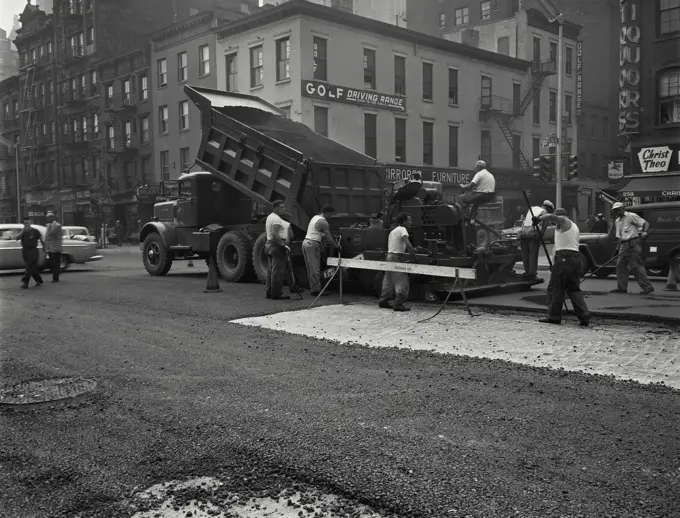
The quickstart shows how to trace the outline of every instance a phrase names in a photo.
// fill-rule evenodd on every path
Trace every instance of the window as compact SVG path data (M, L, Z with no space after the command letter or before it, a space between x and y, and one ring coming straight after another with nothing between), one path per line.
M109 125L107 127L107 148L111 150L115 148L115 131L113 126Z
M143 102L144 101L148 100L148 81L147 76L141 76L139 81L140 83L140 98Z
M377 158L377 115L365 113L364 116L364 132L365 150L365 154L373 158Z
M251 72L250 85L252 89L263 85L263 49L262 45L259 45L250 49L250 60Z
M72 124L72 128L73 142L80 142L81 140L81 127L80 123L77 119L73 119L71 123Z
M167 86L167 63L166 59L160 59L157 64L158 68L158 81L159 87Z
M680 31L680 0L660 0L659 9L659 29L661 34L668 34Z
M276 54L277 70L276 81L282 81L290 79L290 38L284 38L276 41Z
M406 94L406 58L401 56L394 56L395 80L395 94L404 95Z
M160 161L162 180L170 180L169 167L169 151L160 151Z
M87 30L87 43L88 45L92 45L94 42L94 27L89 27Z
M663 71L659 77L658 86L659 124L667 124L680 123L680 67Z
M49 140L52 145L56 142L56 122L51 120L50 124L50 128L49 130L50 134L50 138Z
M541 138L539 137L534 136L532 139L532 154L533 158L537 158L540 157L541 153L541 148L540 144L541 142Z
M573 124L572 123L572 95L565 95L565 103L566 119L566 123L569 125Z
M516 117L521 115L521 98L522 100L521 91L521 83L513 83L513 113Z
M440 28L444 28L446 25L446 13L442 12L440 13L439 14L439 26Z
M314 130L321 135L328 136L328 108L319 106L314 106Z
M481 139L480 158L488 164L486 165L491 165L491 134L489 130L481 130Z
M400 118L395 118L395 162L406 162L406 119Z
M540 68L541 58L541 38L534 36L533 39L533 61L536 68Z
M510 40L507 36L505 37L499 37L497 40L497 53L508 56L510 55Z
M9 102L5 102L3 105L3 120L9 120L10 118L10 107Z
M189 156L190 156L190 148L186 147L180 149L180 163L182 168L182 172L185 173L192 167Z
M549 94L549 120L552 124L557 122L557 93L552 90Z
M433 130L434 124L430 122L423 122L423 165L433 165Z
M325 81L327 80L327 40L319 37L313 37L313 44L314 68L314 79Z
M179 101L179 127L180 131L184 131L189 129L189 108L188 101Z
M490 20L491 16L491 2L489 1L483 1L480 5L480 16L481 20Z
M81 123L82 127L83 140L88 142L89 138L88 127L88 122L87 117L82 117Z
M610 136L609 118L607 117L603 117L603 138L607 140Z
M114 94L114 89L113 84L110 84L106 86L105 95L105 101L106 107L110 107L112 103Z
M517 134L512 134L512 148L513 168L517 169L521 169L521 153L522 139L521 135Z
M123 104L126 105L130 104L131 98L131 83L129 79L122 81L122 96Z
M456 69L449 68L449 72L448 97L448 104L452 106L458 105L458 70Z
M573 72L573 49L570 47L566 47L565 50L565 71L566 75L571 76Z
M553 42L549 42L549 59L552 63L557 61L557 43Z
M168 106L160 106L159 109L159 133L162 135L168 133L168 115L169 113Z
M375 58L375 51L370 49L364 49L363 53L364 69L364 88L374 90L376 89Z
M53 52L52 42L50 41L48 41L46 45L46 53L48 57L49 58L50 58Z
M459 126L449 126L448 146L449 150L449 167L458 167L458 159L459 161L458 152L458 146Z
M422 98L425 100L433 100L433 64L424 62L422 64L422 91L423 89Z
M54 84L52 80L51 80L47 82L47 91L46 104L48 105L52 105L54 101Z
M177 55L178 63L178 82L184 82L188 80L188 57L187 52L182 52Z
M288 106L280 107L280 108L284 113L284 117L288 119L291 119L291 107L290 105Z
M232 54L225 57L226 81L226 91L231 92L237 92L237 54Z
M487 76L481 76L481 107L491 108L492 88L492 79Z
M124 147L127 148L131 147L132 143L132 122L127 120L124 124Z
M469 12L468 7L465 7L454 10L455 21L455 25L458 26L466 24L469 22Z
M209 45L204 45L199 48L199 76L205 76L210 74L210 58Z
M541 120L541 93L540 89L534 90L534 95L532 100L533 110L533 118L532 120L533 124L540 124Z
M149 131L149 117L145 116L140 119L140 131L141 135L140 135L142 143L148 143L150 138Z
M90 84L91 94L94 95L96 94L97 84L98 79L97 78L97 72L98 71L94 70L90 72Z
M98 114L94 113L92 117L92 132L94 140L99 138L99 123Z

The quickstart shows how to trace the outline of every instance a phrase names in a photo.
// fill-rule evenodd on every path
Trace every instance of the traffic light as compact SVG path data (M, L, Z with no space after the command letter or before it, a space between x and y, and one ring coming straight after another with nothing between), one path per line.
M555 156L549 155L541 155L541 168L542 178L544 181L548 181L552 179L555 172Z
M571 179L578 176L578 156L576 155L571 155L570 157L569 155L568 172L568 178Z
M533 178L537 180L543 179L542 178L543 174L542 173L542 166L541 159L542 158L538 157L533 159Z

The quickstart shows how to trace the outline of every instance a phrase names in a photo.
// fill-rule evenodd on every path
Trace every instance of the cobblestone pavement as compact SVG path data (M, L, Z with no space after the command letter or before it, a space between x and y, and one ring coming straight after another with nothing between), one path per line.
M472 319L462 310L447 308L436 318L425 323L417 322L434 315L435 307L414 306L412 312L399 314L388 310L382 310L371 304L325 306L305 311L284 312L266 316L234 320L239 324L277 330L299 335L384 348L393 347L439 353L498 359L535 366L613 376L619 379L629 379L644 383L660 383L680 389L680 341L676 330L657 325L606 324L582 328L573 324L554 326L538 323L535 317L509 315L501 316L475 311L479 316Z

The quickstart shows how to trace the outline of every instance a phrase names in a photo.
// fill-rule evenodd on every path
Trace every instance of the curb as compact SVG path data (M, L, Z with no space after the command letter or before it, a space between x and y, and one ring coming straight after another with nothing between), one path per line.
M656 323L674 326L680 326L680 317L677 318L651 315L614 313L604 311L592 310L591 315L600 318L619 321ZM521 307L508 305L504 305L469 302L470 307L477 307L481 309L521 312L526 312L536 314L546 315L546 308ZM570 310L562 314L575 316L574 312ZM465 306L462 302L457 301L453 303L458 306Z

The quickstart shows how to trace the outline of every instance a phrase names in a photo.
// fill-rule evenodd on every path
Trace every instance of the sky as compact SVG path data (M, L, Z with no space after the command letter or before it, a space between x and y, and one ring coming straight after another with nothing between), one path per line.
M11 30L13 22L13 16L16 14L20 14L25 8L27 1L25 0L0 0L0 28L4 29L9 33ZM35 0L32 0L31 4L35 4Z

